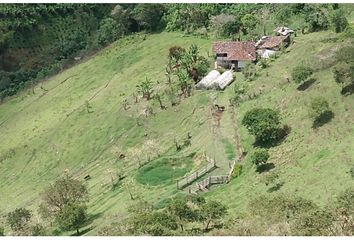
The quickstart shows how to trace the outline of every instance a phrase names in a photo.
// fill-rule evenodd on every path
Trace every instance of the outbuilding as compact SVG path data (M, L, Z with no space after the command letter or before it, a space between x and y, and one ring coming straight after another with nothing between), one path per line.
M214 42L212 47L213 51L216 55L216 67L223 67L227 69L233 69L238 70L244 68L247 63L256 61L256 52L255 43L251 41L241 42L243 41L226 41L224 42Z

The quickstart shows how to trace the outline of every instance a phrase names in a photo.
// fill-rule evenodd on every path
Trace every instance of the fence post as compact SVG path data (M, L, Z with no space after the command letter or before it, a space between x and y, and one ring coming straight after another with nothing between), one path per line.
M177 191L179 188L179 181L177 179Z

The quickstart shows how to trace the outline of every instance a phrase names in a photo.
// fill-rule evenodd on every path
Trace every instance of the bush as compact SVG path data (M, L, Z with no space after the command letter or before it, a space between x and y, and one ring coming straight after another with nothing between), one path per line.
M349 173L352 179L354 179L354 164L349 171Z
M29 223L32 216L32 213L28 210L24 208L18 208L13 211L8 213L7 217L7 221L13 231L20 234L24 232L28 226Z
M256 149L251 157L252 163L258 167L258 166L263 165L268 162L269 157L270 157L267 149Z
M241 164L236 164L234 167L231 177L231 179L237 178L237 177L241 175L242 171L242 167L243 168Z
M345 63L341 63L339 64L333 68L333 72L334 78L337 83L344 84L348 84L352 82L354 82L354 65L350 66L350 65Z
M329 210L317 209L313 209L300 215L292 222L291 227L292 232L294 232L294 235L307 236L326 236L331 235L332 231L333 224L335 220L334 216Z
M316 120L316 119L321 117L321 115L328 111L330 111L329 105L326 99L322 97L316 97L311 100L309 112L310 117Z
M257 75L256 70L256 68L254 64L252 63L247 63L245 67L243 68L242 72L244 76L247 80L253 80L256 75Z
M280 116L279 112L269 108L256 108L247 112L244 117L242 121L242 125L243 125L247 128L249 132L255 136L257 141L261 143L272 143L279 138L280 128Z
M264 69L268 67L269 65L268 60L263 58L262 57L259 61L259 64L262 69Z
M303 66L298 66L294 68L292 72L292 78L294 82L298 84L304 81L313 74L313 69L309 67Z
M316 97L311 100L309 112L310 117L314 120L313 128L314 126L315 128L321 126L326 123L330 121L333 117L333 113L330 109L328 102L322 97Z
M119 24L117 24L115 20L111 18L106 18L101 21L100 26L97 32L97 43L101 45L105 45L110 43L116 40L121 36L122 36L124 32L122 28L121 28Z
M343 32L347 27L349 25L344 13L341 9L340 9L333 11L333 12L330 18L332 27L333 27L333 30L337 33Z

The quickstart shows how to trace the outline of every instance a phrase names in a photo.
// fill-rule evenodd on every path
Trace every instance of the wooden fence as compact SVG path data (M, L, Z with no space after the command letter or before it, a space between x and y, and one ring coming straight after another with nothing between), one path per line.
M228 175L221 175L219 176L210 176L203 180L197 183L196 184L194 188L190 187L189 189L189 193L195 193L199 190L204 191L208 191L208 189L211 185L216 184L223 184L228 182L229 180L229 179Z
M209 163L205 166L197 170L183 178L179 180L177 180L177 189L181 189L190 184L197 179L202 176L209 172L215 168L216 168L216 164L214 159L207 158Z

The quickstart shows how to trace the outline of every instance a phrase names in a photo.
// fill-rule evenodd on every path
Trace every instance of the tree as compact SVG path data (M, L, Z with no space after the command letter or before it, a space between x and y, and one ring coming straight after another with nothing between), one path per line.
M32 216L31 211L24 208L17 208L13 211L8 213L7 218L7 222L10 226L12 230L18 234L24 233L27 230L28 226L29 223Z
M79 230L82 226L87 220L87 212L86 214L87 209L86 205L82 204L71 203L71 204L65 206L62 210L56 217L56 221L61 229L65 231L76 230L77 235L81 234L80 233Z
M322 97L316 97L311 100L309 111L309 115L314 121L314 125L315 127L321 125L322 125L327 122L333 117L333 113L330 109L329 105L326 99Z
M226 14L223 14L225 13L219 15L211 17L210 24L212 29L213 29L217 36L223 36L228 37L238 33L240 29L240 24L237 20L236 22L235 16Z
M113 9L111 12L111 16L115 21L117 25L117 29L120 29L123 36L124 35L129 31L131 24L132 19L131 18L130 12L126 9L124 9L121 5L117 4Z
M41 209L41 214L47 215L55 217L58 213L62 212L65 207L72 204L85 204L88 200L88 193L86 187L78 180L76 180L68 176L63 177L57 180L47 188L45 190L42 199Z
M298 84L304 81L310 77L313 73L313 69L309 67L305 66L298 66L293 69L291 74L292 76L293 81Z
M31 235L34 236L44 236L48 235L44 226L40 224L36 223L38 224L33 224L30 228Z
M242 120L242 124L248 129L248 131L256 137L256 141L258 141L261 143L271 143L278 139L280 130L279 126L280 124L280 117L279 112L269 108L255 108L248 111Z
M251 159L253 164L255 164L258 168L261 164L262 165L266 164L269 158L270 157L267 149L256 149L253 154Z
M172 235L172 231L176 230L178 227L176 220L170 215L165 211L158 211L154 210L156 211L151 211L139 213L135 213L131 220L132 226L130 228L133 234L146 234L154 236L165 236Z
M196 219L196 215L188 203L188 200L185 198L174 198L172 202L167 208L167 210L171 215L176 216L178 224L179 224L182 231L184 231L184 225L188 222L193 221Z
M318 6L310 5L310 6L306 12L304 18L306 23L308 27L309 32L314 32L318 31L327 30L329 26L329 24L327 12L326 10L319 7Z
M345 17L345 13L340 9L334 11L333 12L330 17L331 24L335 32L338 33L342 32L347 28L349 24L347 18Z
M350 187L345 190L339 194L334 203L337 222L339 226L340 230L340 235L352 235L353 231L354 221L354 187Z
M113 19L109 17L104 19L100 22L100 26L97 32L97 40L98 44L102 45L106 45L116 40L123 35L126 31L124 27L120 25Z
M291 223L291 228L292 232L296 235L305 236L327 236L332 233L333 223L335 219L333 215L329 210L325 209L315 208L296 217L295 221Z
M144 81L137 85L138 92L142 94L142 97L146 99L146 100L150 100L153 92L153 86L151 81L146 77L145 81Z
M257 18L255 14L246 14L241 18L242 26L242 30L245 35L252 32L256 27L259 23L259 19Z
M223 218L227 213L227 207L220 202L213 200L202 205L201 210L202 219L204 220L205 224L205 230L208 230L211 222L215 222L214 223Z
M154 31L160 27L160 21L164 13L165 9L164 5L162 4L139 4L133 9L132 14L132 18L135 19L138 24L140 28L140 30L143 29L150 31Z

